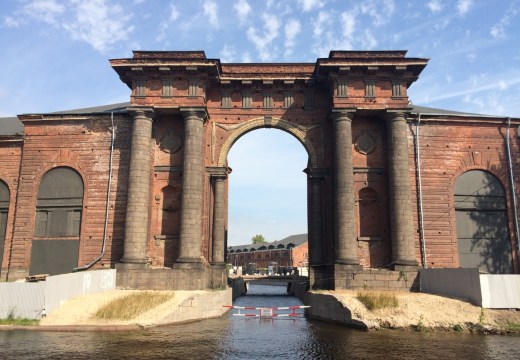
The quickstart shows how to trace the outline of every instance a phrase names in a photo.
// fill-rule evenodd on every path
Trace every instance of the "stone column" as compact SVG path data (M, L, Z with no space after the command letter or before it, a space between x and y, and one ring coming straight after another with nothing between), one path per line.
M353 116L353 112L343 111L332 111L332 118L334 125L335 151L335 185L336 189L335 204L335 234L336 238L335 247L335 261L337 264L354 265L359 265L359 261L357 257L357 246L356 235L357 237L355 202L354 193L354 183L352 159L352 133L351 124Z
M418 264L415 255L413 217L411 194L408 141L407 134L407 125L404 113L400 112L395 113L388 113L386 117L388 129L388 148L389 172L390 217L392 250L392 260L395 266L417 266Z
M223 169L225 173L211 176L214 178L214 200L213 223L213 229L212 260L212 265L218 265L225 264L224 254L225 248L225 213L224 190L225 181L227 177L225 169Z
M148 261L146 252L147 248L148 233L150 190L151 164L151 153L152 113L151 109L129 109L134 119L132 135L130 165L128 181L125 226L124 255L121 261L124 268L141 268L146 267Z
M310 211L309 233L310 237L309 246L309 261L311 266L324 265L324 255L322 211L322 203L321 190L323 175L319 174L316 174L314 170L309 170L308 173L311 189L310 194Z
M206 117L205 109L201 108L189 108L187 109L181 109L185 120L184 139L183 183L180 216L180 242L179 257L176 263L201 263L202 215L202 204L204 164L203 148L204 136L204 124Z

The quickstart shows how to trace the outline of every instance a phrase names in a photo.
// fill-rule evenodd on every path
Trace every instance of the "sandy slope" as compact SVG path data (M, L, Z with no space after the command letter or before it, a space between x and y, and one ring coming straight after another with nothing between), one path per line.
M486 309L482 312L481 308L462 301L428 294L400 292L396 293L399 303L399 308L369 311L356 299L357 291L322 291L322 293L333 295L352 311L352 317L373 325L376 328L380 327L391 328L408 328L421 325L427 328L450 330L457 324L470 331L486 329L490 332L497 332L507 321L520 323L520 311L510 310L494 310ZM150 326L158 322L169 314L185 300L199 291L175 291L171 300L143 314L137 318L127 321L118 321L98 320L91 318L97 309L104 304L135 291L127 290L116 290L111 292L78 297L69 300L41 321L40 325L59 325L63 326L74 325L100 326L105 325L125 325L136 324L142 326Z
M138 291L136 290L116 290L109 292L82 296L70 299L48 316L40 321L40 325L59 325L63 326L74 325L126 325L135 324L143 326L149 326L154 324L169 314L185 300L195 293L202 293L197 291L161 291L161 293L168 293L173 295L172 299L150 310L131 320L108 320L92 319L98 308L116 299Z
M376 327L397 328L408 328L421 325L427 328L449 330L458 324L465 330L481 330L496 331L502 329L503 325L509 321L520 324L520 311L512 310L500 310L484 309L459 300L429 294L400 292L396 293L399 303L399 308L391 308L369 311L356 299L357 291L337 291L330 293L343 303L346 307L350 309L353 317L372 324Z

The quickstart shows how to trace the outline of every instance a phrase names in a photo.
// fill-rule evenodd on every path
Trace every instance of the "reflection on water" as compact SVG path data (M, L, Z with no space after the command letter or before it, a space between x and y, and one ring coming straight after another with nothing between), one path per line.
M494 359L520 359L520 338L508 336L482 336L452 333L438 333L428 334L394 331L376 331L366 332L301 318L281 318L274 320L264 320L234 316L230 314L221 318L186 324L128 332L108 333L72 333L17 331L0 331L0 359L162 359L375 359L471 359L475 360ZM266 296L248 296L237 299L235 306L277 307L301 304L298 299L284 295L284 287L255 289L253 284L249 291L275 293L280 295Z

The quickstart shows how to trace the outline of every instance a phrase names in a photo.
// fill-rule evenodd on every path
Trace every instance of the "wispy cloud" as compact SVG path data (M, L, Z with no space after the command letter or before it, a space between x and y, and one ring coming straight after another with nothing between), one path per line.
M277 16L273 14L264 13L261 17L263 21L263 31L258 30L254 27L249 27L247 31L247 37L255 46L259 54L260 59L263 61L267 61L271 60L274 56L274 50L272 46L273 41L277 38L279 34L280 22Z
M217 3L213 0L205 0L203 4L203 10L204 14L208 19L211 26L218 28L219 26L218 7Z
M518 3L511 5L504 13L500 21L496 24L491 27L490 32L491 36L496 39L499 38L506 38L506 29L511 23L514 18L519 14L519 10L517 7Z
M325 5L325 1L321 0L298 0L298 6L305 12L309 12L313 10L316 10L323 7Z
M73 39L83 41L89 44L95 49L102 52L107 50L110 46L123 40L127 40L130 33L134 31L134 26L129 24L132 15L125 13L120 5L116 4L112 5L108 2L104 0L72 0L71 2L75 7L74 11L75 15L74 21L63 24L64 29L71 35Z
M289 19L284 28L285 34L285 57L292 55L297 35L301 32L301 24L299 20L295 19Z
M471 0L459 0L457 4L457 10L459 15L462 16L466 15L466 13L468 13L470 9L473 5L473 1Z
M219 54L221 62L226 63L234 62L236 54L234 47L224 43L224 47L221 49Z
M160 22L158 26L159 30L159 31L155 39L158 42L162 42L166 40L167 35L167 31L170 27L171 23L175 22L179 17L180 16L180 12L178 11L176 6L172 3L170 3L169 8L169 12L168 19L165 19Z
M239 0L234 4L233 8L237 14L239 19L239 23L243 24L245 23L248 17L248 16L252 11L252 9L250 5L247 0Z
M16 11L16 17L8 16L4 18L4 25L10 27L28 26L34 21L42 22L49 25L58 30L62 29L73 39L87 43L97 50L103 52L107 50L113 45L124 40L128 40L129 34L133 32L134 26L129 24L133 14L129 14L118 4L113 4L108 0L70 0L66 7L56 0L30 0Z
M441 1L439 0L430 0L427 4L428 9L433 13L437 13L441 11L443 7L443 5Z

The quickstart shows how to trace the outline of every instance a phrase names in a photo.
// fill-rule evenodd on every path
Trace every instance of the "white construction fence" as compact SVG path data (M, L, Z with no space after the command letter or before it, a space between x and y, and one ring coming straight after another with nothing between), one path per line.
M42 315L47 315L57 308L68 299L82 295L111 291L115 289L116 277L116 269L109 269L107 270L101 270L81 272L52 276L48 276L45 281L35 282L8 282L0 283L0 318L6 318L10 316L17 318L41 319Z
M464 269L422 269L420 272L420 290L421 292L456 298L464 299L475 305L485 308L508 309L520 309L520 275L512 274L480 274L478 268Z

